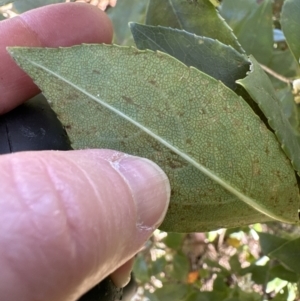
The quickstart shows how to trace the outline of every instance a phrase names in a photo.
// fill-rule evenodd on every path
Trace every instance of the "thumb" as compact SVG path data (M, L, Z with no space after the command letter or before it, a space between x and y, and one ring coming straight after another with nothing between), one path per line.
M155 164L148 160L109 150L84 150L65 152L48 151L42 152L25 152L0 156L0 264L1 268L0 279L0 290L1 300L17 300L21 301L42 300L70 301L75 300L86 291L126 262L132 258L162 221L167 210L170 193L169 181L163 171Z

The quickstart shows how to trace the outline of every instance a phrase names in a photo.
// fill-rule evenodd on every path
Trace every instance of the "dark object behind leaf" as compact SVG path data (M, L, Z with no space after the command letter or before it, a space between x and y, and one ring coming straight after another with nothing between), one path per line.
M117 288L109 277L106 278L80 298L78 301L119 301L117 300L127 301L131 300L136 291L136 283L133 275L132 273L131 278L131 279L128 285L123 288Z
M0 116L0 154L3 154L22 151L37 150L72 150L68 136L61 123L54 112L50 107L45 97L41 94L40 94L8 113Z
M0 154L5 154L14 152L34 150L72 150L71 144L67 134L61 123L54 112L51 108L46 98L40 94L8 113L0 116ZM128 285L123 289L118 289L108 277L102 281L79 299L78 301L115 301L120 300L124 301L129 300L134 295L136 288L136 284L133 275Z

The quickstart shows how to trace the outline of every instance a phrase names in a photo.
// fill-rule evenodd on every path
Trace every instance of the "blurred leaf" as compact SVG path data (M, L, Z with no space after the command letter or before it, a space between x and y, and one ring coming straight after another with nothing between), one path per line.
M223 293L225 294L226 292L226 295L229 289L227 285L226 285L224 280L225 280L223 276L219 274L218 274L216 279L214 281L213 285L213 289L214 291L218 291Z
M274 219L293 223L298 221L299 193L294 171L279 145L275 137L252 111L246 102L221 83L194 68L189 68L167 54L142 51L133 48L104 45L83 45L73 47L54 49L26 48L15 48L11 51L15 59L35 80L42 89L65 126L75 149L90 148L109 148L148 158L162 167L170 179L172 190L172 198L165 220L161 226L162 230L177 232L198 232L223 227L229 227Z
M144 296L145 294L145 298L146 296L148 300L149 298L149 301L160 301L157 296L153 293L148 292L150 291L145 291Z
M147 264L143 256L141 254L137 256L134 263L133 272L137 280L138 281L144 283L144 282L148 282L150 278L148 273L149 273L148 265Z
M278 139L282 146L282 148L291 161L294 168L300 175L300 133L295 132L295 131L282 111L280 102L277 97L273 87L268 77L253 57L251 57L252 64L251 71L247 77L237 81L240 84L246 89L249 94L258 104L260 108L268 119L268 122L270 126L274 131ZM299 201L292 197L291 197L286 200L286 204L288 204L284 210L296 213L299 207ZM277 175L278 178L282 178L281 171ZM268 148L266 148L265 152L268 152ZM273 203L276 203L275 198ZM296 215L294 219L297 219Z
M202 300L213 301L222 301L226 298L228 297L228 292L212 291L205 291L207 292L202 292L200 293L203 298L207 298L205 299Z
M170 0L166 1L156 0L150 0L146 17L146 24L151 25L158 25L180 29L182 29L194 34L215 39L226 45L230 45L240 53L244 53L244 52L230 28L219 15L214 6L207 0L190 1L184 0Z
M229 262L231 268L231 272L234 273L235 273L239 274L241 270L241 264L239 260L239 256L238 254L234 254L234 255L230 257Z
M3 6L10 3L15 2L12 0L0 0L0 6Z
M260 232L259 234L258 232L260 244L263 254L267 256L273 251L275 250L288 241L288 240L281 237L277 236L267 233Z
M121 0L123 1L118 1L116 7L108 9L107 13L112 21L114 28L114 43L121 45L134 45L134 43L128 24L131 21L139 22L144 23L146 11L146 7L149 1L150 0Z
M262 299L261 295L259 293L255 292L248 292L240 290L239 297L240 299L238 300L243 301L261 301Z
M16 12L20 14L29 10L33 9L47 5L52 4L65 2L65 0L15 0L13 4L13 8Z
M285 0L284 4L282 9L281 20L282 29L286 38L287 44L288 44L290 49L293 53L297 62L299 62L300 56L300 39L299 35L300 21L300 4L299 0Z
M291 282L297 282L297 281L299 278L299 276L295 273L288 270L281 265L276 265L270 269L270 273L274 278L276 277L281 279L284 280Z
M288 292L288 288L286 285L283 289L283 293L280 293L280 292L276 294L276 295L273 299L272 297L272 301L286 301L288 300L289 290Z
M288 48L287 50L283 51L279 50L273 51L270 61L268 65L269 68L279 74L287 78L291 78L298 77L300 74L300 69L291 52ZM280 89L285 88L287 87L287 83L280 80L276 78L269 74L268 73L269 78L270 78L275 89Z
M184 284L176 283L165 283L163 287L158 289L155 291L155 295L157 296L160 301L172 301L177 300L179 301L187 295L189 286Z
M269 254L271 258L275 258L281 262L285 267L294 272L298 274L300 274L300 262L299 258L300 250L300 238L299 238L292 240L285 243L279 247Z
M151 275L156 275L164 271L165 265L166 267L167 262L165 257L161 257L152 262L152 263Z
M187 257L188 256L186 256L182 254L178 253L174 255L173 260L173 270L171 274L172 278L178 280L182 282L187 282L188 275L190 268L190 263Z
M169 54L189 66L193 66L197 68L201 71L221 81L231 89L235 89L236 85L235 80L245 77L246 73L249 69L250 64L247 58L238 52L230 46L225 45L216 40L210 38L197 36L186 31L158 26L150 26L134 23L130 23L130 27L136 44L139 49L150 49L155 51L158 50Z
M3 16L4 15L0 13L0 21L7 19Z
M165 238L163 240L167 247L174 249L177 249L181 247L183 243L183 239L185 238L186 234L171 232L169 232Z
M200 292L194 292L187 297L184 301L209 301L209 299L204 295L203 294L203 293L199 291Z
M247 53L247 54L251 54L261 63L267 65L269 62L273 49L273 35L272 12L272 0L266 0L257 1L249 0L238 1L234 0L223 0L219 10L221 14L232 28L238 40Z
M241 275L245 275L249 273L251 274L251 279L257 284L265 285L267 279L270 280L269 273L269 264L262 266L254 264L251 264L250 266L241 270Z

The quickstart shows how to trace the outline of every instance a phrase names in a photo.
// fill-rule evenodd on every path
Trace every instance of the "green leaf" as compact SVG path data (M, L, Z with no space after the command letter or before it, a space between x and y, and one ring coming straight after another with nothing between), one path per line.
M147 296L147 301L149 300L150 301L160 301L157 296L153 293L148 292L150 291L145 291L144 295L145 295L146 298Z
M269 265L267 264L263 266L255 265L256 264L252 264L248 267L243 269L242 268L241 275L245 275L250 272L252 281L253 281L257 284L259 284L264 285L266 282L266 280L270 280L272 279L269 274Z
M284 280L291 282L297 282L298 278L299 278L297 274L288 270L281 265L277 265L273 267L272 267L269 272L274 278L276 277L281 279Z
M148 3L148 0L128 0L124 1L122 0L117 3L116 7L108 9L107 13L112 21L114 29L114 43L121 45L134 45L134 43L130 30L127 25L129 21L134 21L144 23L146 11L146 7Z
M171 274L171 278L174 279L178 280L182 282L186 282L189 270L190 270L190 263L187 257L183 254L178 253L174 255L173 260L173 269Z
M152 262L151 275L156 275L164 271L165 268L167 264L166 258L165 257L161 257Z
M44 6L46 5L59 3L66 2L63 0L15 0L13 6L14 10L18 13L22 13L29 10Z
M284 89L281 89L277 91L276 90L276 94L279 100L280 100L281 108L282 111L288 120L295 132L299 135L300 135L300 116L299 105L297 105L294 99L294 95L292 94L292 90L290 86L289 86Z
M272 301L284 301L289 300L289 294L288 287L286 286L282 289L283 293L281 294L280 292L276 294L276 295L273 299L272 297Z
M268 67L272 70L288 79L291 78L289 79L300 77L300 70L299 65L295 60L290 50L288 49L287 49L283 51L279 50L273 51ZM285 82L274 77L270 74L268 74L270 78L275 89L279 89L286 88L288 84Z
M286 38L287 43L295 58L297 62L299 62L300 56L300 40L299 36L300 20L300 4L299 0L285 0L284 4L282 9L281 20L282 29Z
M268 65L273 51L273 35L272 12L272 1L270 0L257 1L249 0L238 1L234 0L223 0L220 9L220 13L226 20L233 30L238 40L247 53L247 54L251 54L262 64Z
M83 45L70 48L51 49L31 48L15 48L10 50L16 61L35 81L42 89L65 126L75 149L90 148L110 148L145 157L154 161L164 169L170 179L172 190L170 207L161 228L173 232L196 232L223 227L231 227L244 224L277 219L297 224L298 218L299 196L295 175L289 161L283 153L275 137L254 113L245 101L221 83L192 67L187 67L167 54L106 45Z
M262 111L267 118L270 126L274 131L285 153L290 159L295 170L300 174L300 135L296 132L283 112L281 106L280 102L277 97L273 87L268 77L253 57L251 57L252 64L251 71L248 76L243 79L237 81L240 85L244 87L252 98L259 106ZM288 199L287 204L294 201L293 197ZM278 177L283 177L279 172ZM288 206L285 210L289 210Z
M278 236L273 235L268 233L258 232L261 247L263 254L268 256L271 252L278 248L282 245L288 241L288 240Z
M214 39L216 39L226 45L230 45L239 52L244 53L244 52L229 26L226 23L220 16L212 3L206 0L199 0L195 1L191 0L168 0L164 1L158 0L150 0L146 17L146 24L151 25L158 25L180 29L182 29L200 36L205 36Z
M134 262L133 271L136 278L138 282L140 282L144 283L150 281L149 272L148 266L145 260L142 255L138 255L135 260Z
M170 234L169 232L164 240L163 240L167 247L174 249L176 249L180 248L183 244L183 240L186 235L181 233L174 233L170 232Z
M183 284L171 283L165 283L163 287L158 289L155 291L155 295L157 296L160 301L172 301L177 300L179 301L187 295L188 289L188 285Z
M275 258L281 262L283 266L284 266L288 269L298 274L300 274L300 262L299 258L300 250L300 238L298 238L287 242L269 254L269 256Z
M12 0L0 0L0 6L3 6L10 3L15 2Z
M218 41L210 38L197 36L186 31L158 26L150 26L134 23L130 23L130 27L136 44L139 49L146 50L144 49L158 50L169 54L189 66L193 66L197 68L201 71L221 81L231 89L235 89L236 85L235 80L245 77L246 73L249 69L249 60L230 46L225 45Z

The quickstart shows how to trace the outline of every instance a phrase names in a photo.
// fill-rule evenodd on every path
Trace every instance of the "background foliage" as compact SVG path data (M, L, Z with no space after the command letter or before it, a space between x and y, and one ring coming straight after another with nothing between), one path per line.
M167 233L157 230L142 252L137 257L134 269L137 280L140 285L136 299L163 300L201 301L218 300L230 301L241 300L299 300L300 274L300 240L298 227L273 222L260 224L208 232L187 234ZM190 38L192 43L204 44L210 52L226 57L226 51L230 51L244 64L239 54L245 50L248 55L253 55L270 79L276 95L280 101L280 112L288 121L297 138L299 129L299 90L296 79L300 77L299 62L300 43L299 34L300 10L298 1L285 0L245 0L241 1L224 0L219 4L215 1L199 1L209 15L215 14L213 4L230 27L223 31L217 30L224 25L223 21L213 17L201 20L201 27L197 18L188 19L186 23L178 22L183 9L179 7L177 21L168 7L173 1L165 1L166 10L158 14L154 7L162 0L151 1L146 15L148 0L119 0L117 8L107 10L115 26L115 43L125 45L134 45L134 38L138 48L156 48L155 38L160 36L165 29L156 27L152 29L148 27L144 29L138 25L130 24L133 36L126 24L130 21L155 25L174 27L168 32L183 29L202 37L197 38L184 32L184 39ZM187 59L186 64L195 66L214 77L222 80L222 76L209 63L207 68L204 63L195 59L199 57L198 53L191 57L186 58L186 51L182 42L182 52L169 53L180 60ZM1 9L7 17L11 12L19 13L36 6L62 1L34 1L24 0L15 2L13 7ZM248 97L244 90L234 84L231 88L244 97ZM168 54L168 46L172 39L172 32L170 41L166 40L166 45L160 42L159 47L163 47ZM229 72L233 77L228 83L229 86L242 76L233 76L233 72ZM231 48L218 48L220 42L231 46ZM230 71L230 59L227 66ZM176 47L170 46L171 52ZM8 1L0 1L0 5ZM224 83L228 76L224 75ZM205 37L216 39L212 41ZM284 126L279 125L279 131ZM139 34L143 33L143 39ZM214 66L220 66L217 62ZM244 83L245 89L248 83ZM198 1L186 0L190 2Z

